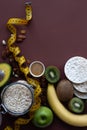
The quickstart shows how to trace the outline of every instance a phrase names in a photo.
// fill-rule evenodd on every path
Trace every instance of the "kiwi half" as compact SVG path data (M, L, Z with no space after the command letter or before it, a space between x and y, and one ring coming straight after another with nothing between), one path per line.
M10 77L12 70L11 66L7 63L0 63L0 87L4 86L6 84Z
M60 76L60 70L55 66L48 66L45 71L45 76L48 82L51 83L55 83L59 80Z
M75 113L82 113L84 110L84 104L83 100L77 97L75 97L71 99L68 105L70 110Z

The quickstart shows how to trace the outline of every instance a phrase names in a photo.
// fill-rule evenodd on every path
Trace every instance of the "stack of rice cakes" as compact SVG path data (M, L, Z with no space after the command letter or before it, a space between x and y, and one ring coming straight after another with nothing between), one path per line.
M68 79L72 82L74 89L74 95L82 99L87 99L87 59L83 57L79 56L73 56L75 57L71 57L70 60L69 58L65 64L64 69L65 76L68 78L66 79Z

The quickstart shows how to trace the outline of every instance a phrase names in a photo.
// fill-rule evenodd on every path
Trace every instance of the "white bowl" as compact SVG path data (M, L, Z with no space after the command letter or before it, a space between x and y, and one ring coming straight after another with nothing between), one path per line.
M30 74L34 77L40 77L44 74L45 70L45 68L44 64L40 61L34 61L30 64L29 68L30 70Z

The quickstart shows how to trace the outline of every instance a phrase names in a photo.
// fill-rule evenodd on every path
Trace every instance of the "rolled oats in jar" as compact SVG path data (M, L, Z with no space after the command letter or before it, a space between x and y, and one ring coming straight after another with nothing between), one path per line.
M33 87L27 83L25 82L16 82L12 83L4 88L2 91L1 95L2 103L5 109L5 111L6 109L8 113L12 115L17 116L23 115L27 113L31 107L34 101L34 94Z

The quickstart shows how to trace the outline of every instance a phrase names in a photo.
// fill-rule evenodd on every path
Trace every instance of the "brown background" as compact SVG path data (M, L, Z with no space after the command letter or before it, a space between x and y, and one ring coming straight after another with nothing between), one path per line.
M28 27L27 28L27 37L24 42L24 43L20 45L22 52L27 59L34 60L38 60L42 61L45 65L45 66L50 65L56 65L61 71L61 77L62 79L64 75L63 70L64 65L67 59L73 56L79 55L87 58L87 1L85 0L31 0L33 9L33 17L32 21ZM1 43L3 39L7 40L9 36L9 32L6 27L6 24L9 18L17 17L24 18L25 18L25 10L24 6L25 0L2 0L0 3L0 62L2 62L1 55L2 50L4 49ZM52 129L59 130L81 130L86 130L87 128L87 127L82 128L74 127L68 125L63 122L56 117L55 118L53 124L45 129L46 130L54 130ZM3 120L2 125L0 128L0 130L4 129L6 125L10 125L13 126L13 124L14 118L10 116L6 115L3 115ZM21 127L21 130L25 130L23 129L30 130L28 129L35 130L40 128L35 128L31 123L29 124Z

